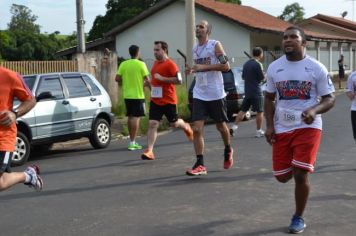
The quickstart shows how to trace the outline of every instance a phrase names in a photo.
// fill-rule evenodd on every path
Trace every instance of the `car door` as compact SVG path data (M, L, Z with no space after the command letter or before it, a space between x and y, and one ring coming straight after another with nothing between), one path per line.
M70 101L70 107L72 115L73 125L72 129L76 132L82 132L91 130L91 127L97 110L99 105L96 96L92 96L88 86L84 81L80 73L76 73L74 74L64 74L62 75L65 85L67 88Z
M70 132L71 122L71 111L69 105L68 99L66 98L60 78L58 74L54 74L50 75L43 75L40 77L38 85L35 93L36 97L45 92L50 92L53 97L39 100L34 109L36 124L35 122L37 136L33 139L39 139L52 137L62 135L68 134Z

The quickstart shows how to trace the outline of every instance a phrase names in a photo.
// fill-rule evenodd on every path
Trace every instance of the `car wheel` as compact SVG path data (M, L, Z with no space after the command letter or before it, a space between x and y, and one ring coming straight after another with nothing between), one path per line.
M251 112L249 111L247 111L245 115L244 120L246 121L251 119Z
M16 141L15 151L13 153L12 160L11 164L14 166L19 166L24 164L28 160L30 153L30 146L28 138L22 132L18 131Z
M103 119L97 119L94 124L92 132L89 138L91 144L94 148L98 149L107 147L110 143L111 139L111 129L107 121Z

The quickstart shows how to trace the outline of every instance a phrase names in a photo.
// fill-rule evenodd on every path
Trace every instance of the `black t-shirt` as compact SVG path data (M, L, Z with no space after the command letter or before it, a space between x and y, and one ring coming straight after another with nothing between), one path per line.
M262 96L261 83L264 79L264 75L261 66L261 64L254 59L250 59L243 65L242 78L244 79L245 83L245 97L248 98L255 98L261 96Z
M339 59L338 62L339 69L340 71L344 71L344 64L343 60Z

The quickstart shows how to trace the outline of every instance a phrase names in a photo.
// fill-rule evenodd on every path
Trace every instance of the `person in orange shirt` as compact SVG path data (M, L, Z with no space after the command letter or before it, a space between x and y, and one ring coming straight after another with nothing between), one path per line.
M142 160L154 160L155 158L153 151L153 147L157 137L157 131L161 118L165 115L171 126L171 127L183 129L188 139L191 141L193 140L193 132L189 123L184 122L182 119L178 118L177 109L177 99L175 84L181 84L182 80L181 74L176 64L168 56L168 43L161 41L156 41L154 44L154 55L156 59L151 70L152 79L150 83L151 87L151 97L149 115L149 128L147 136L147 148L141 156Z
M16 72L0 67L0 191L5 190L18 183L23 183L33 188L38 191L42 189L43 182L39 174L39 167L35 165L28 166L24 172L11 172L10 168L12 155L15 149L17 132L16 119L30 111L35 106L36 102L31 92L25 84L21 76ZM13 106L13 102L15 97L22 102L20 104L14 111Z

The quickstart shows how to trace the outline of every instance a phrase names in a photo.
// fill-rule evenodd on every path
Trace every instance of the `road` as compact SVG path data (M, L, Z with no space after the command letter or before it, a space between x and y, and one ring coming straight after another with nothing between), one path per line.
M0 200L2 217L0 221L1 235L109 235L132 236L183 236L200 235L219 236L286 235L286 228L289 224L294 208L294 182L285 184L277 183L271 173L271 148L263 138L258 139L253 137L255 124L253 120L241 124L232 144L238 154L238 163L229 171L223 170L223 145L213 124L206 127L206 165L209 172L207 176L196 178L185 176L185 169L191 166L194 160L193 147L186 139L182 131L175 131L159 136L155 149L156 161L141 161L139 151L126 151L127 141L123 140L113 142L108 149L93 151L89 145L78 146L39 155L30 162L41 166L45 183L43 192L37 193L22 185L18 185L11 189L0 194ZM305 215L307 226L304 235L356 235L356 146L352 136L350 121L349 104L344 95L339 95L335 109L324 115L324 129L322 142L318 156L315 173L310 177L312 188L310 198ZM140 143L145 143L145 138L139 138ZM13 170L23 170L22 166Z

